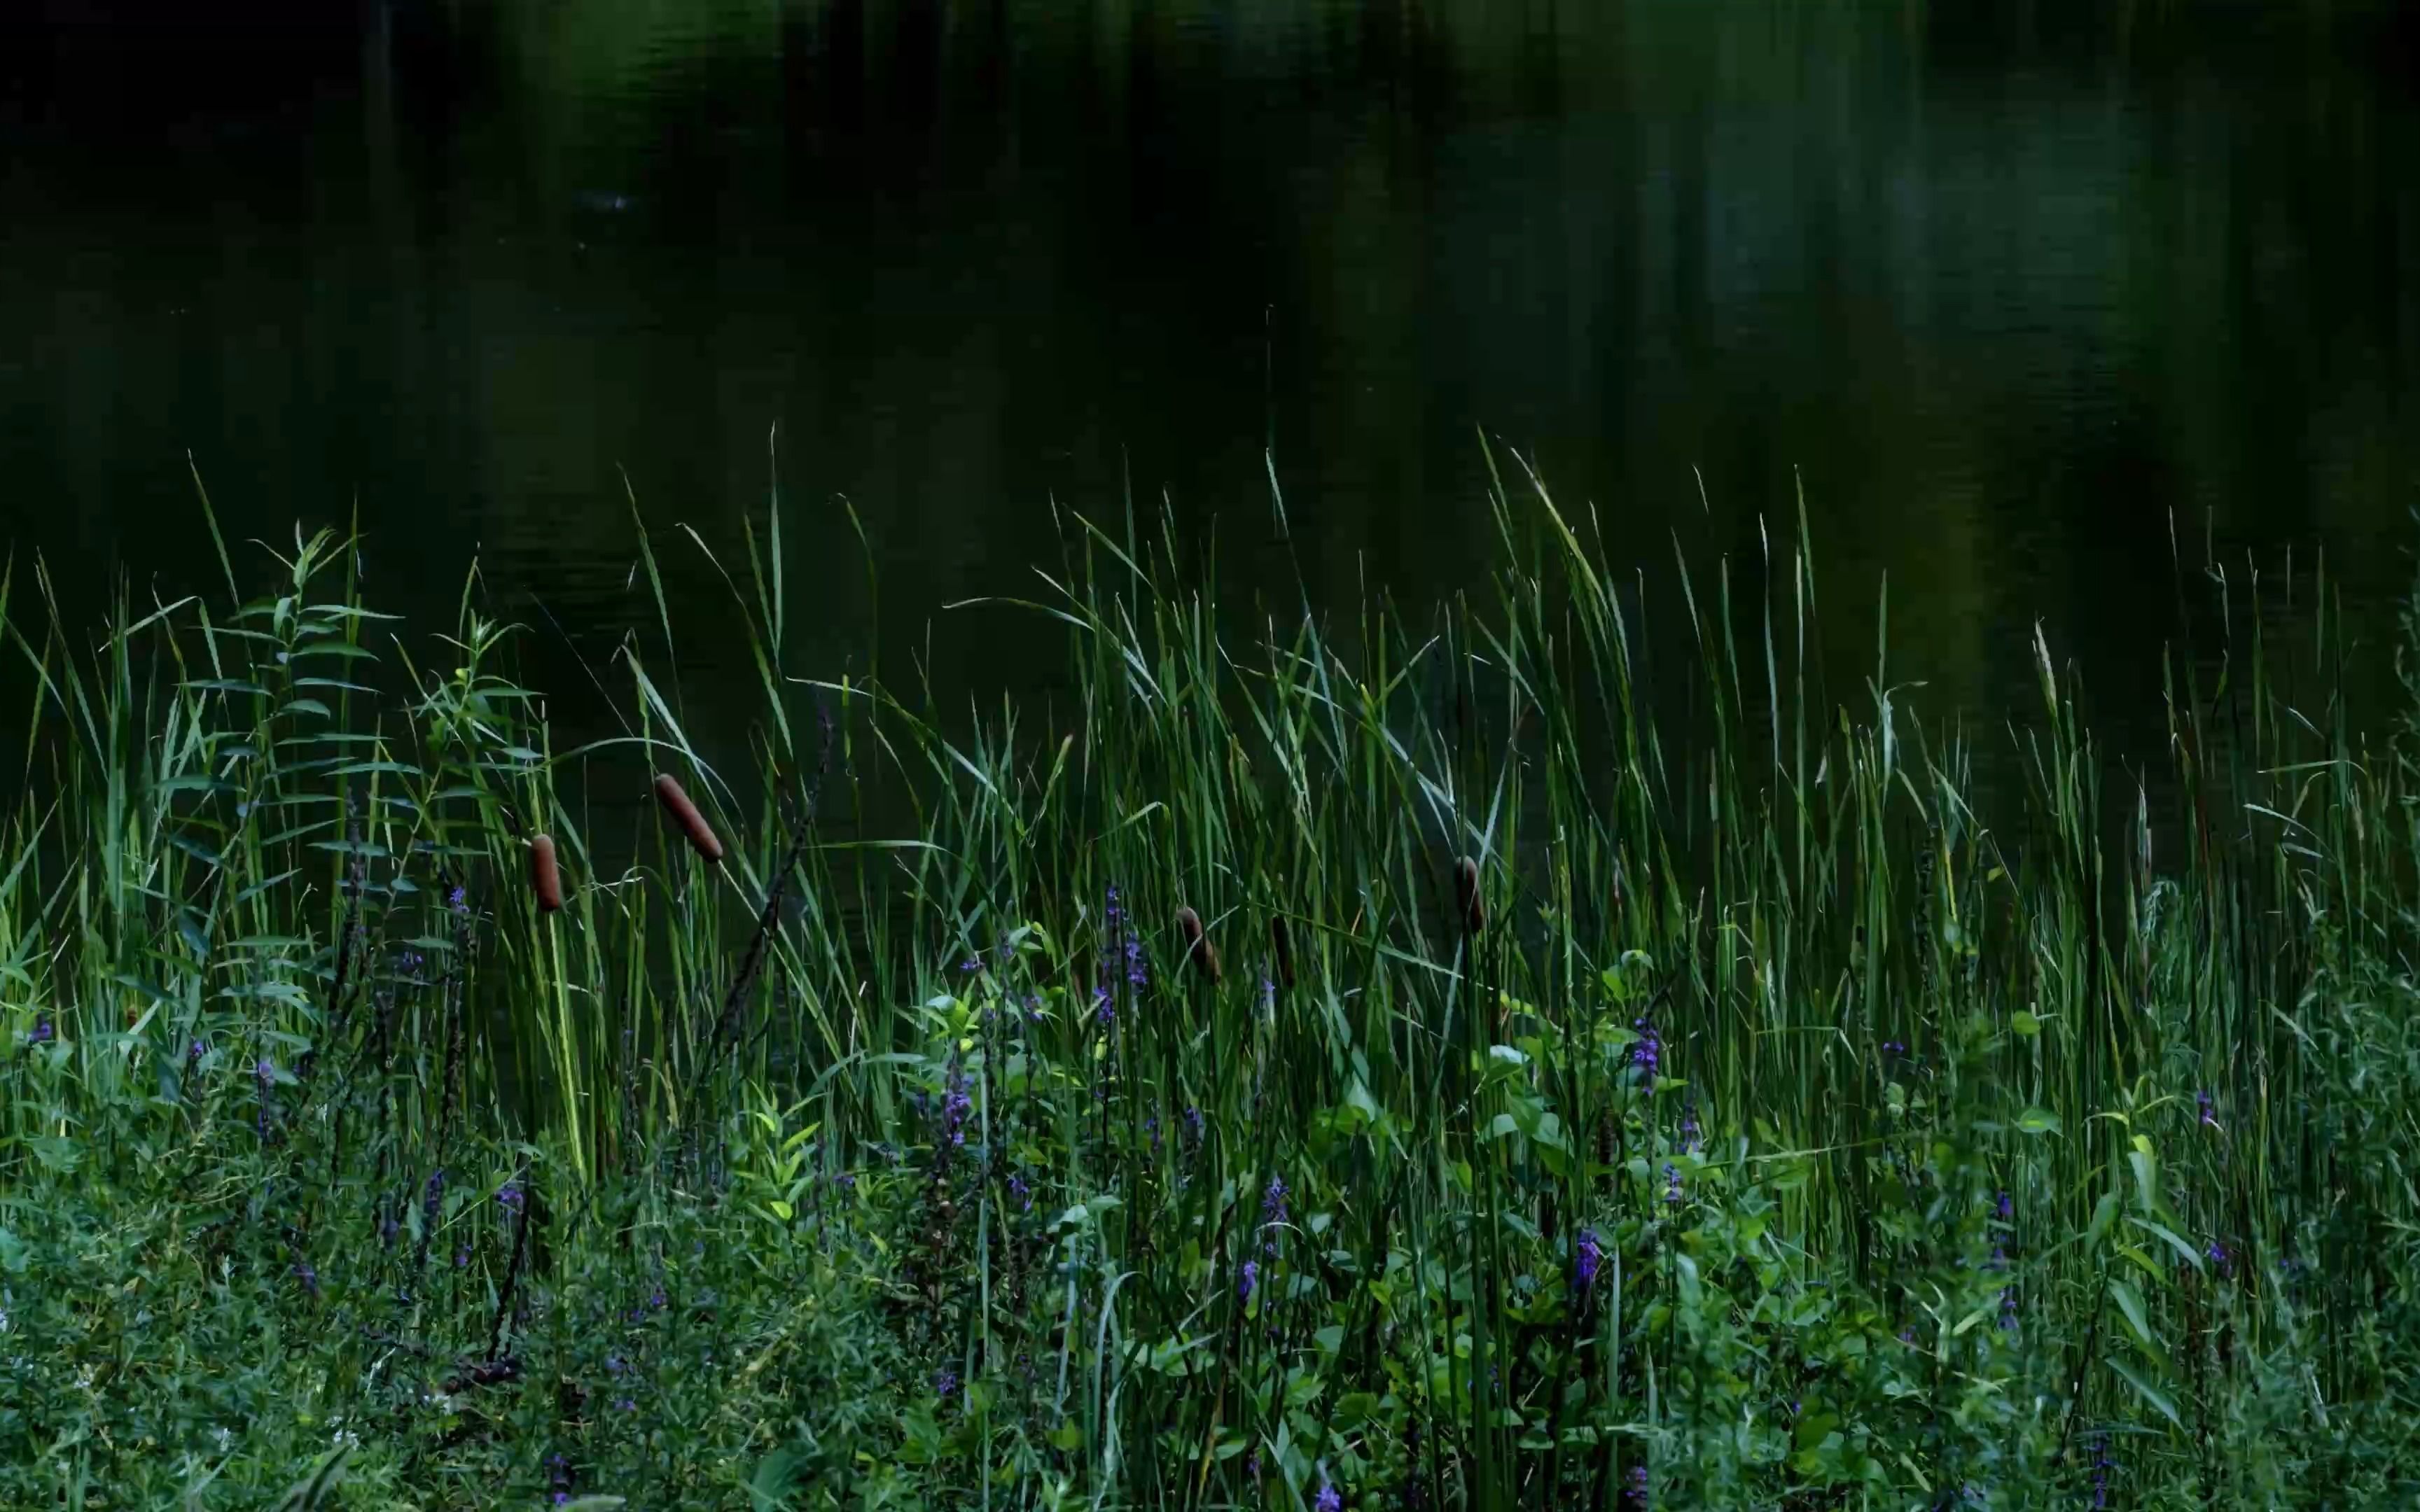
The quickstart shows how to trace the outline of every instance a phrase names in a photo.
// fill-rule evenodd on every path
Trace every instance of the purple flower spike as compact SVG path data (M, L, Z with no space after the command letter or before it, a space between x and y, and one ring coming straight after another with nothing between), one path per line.
M1335 1488L1323 1477L1322 1487L1314 1502L1315 1512L1341 1512L1342 1504L1341 1495Z
M1602 1263L1602 1249L1600 1242L1592 1227L1583 1227L1578 1235L1575 1269L1576 1281L1582 1291L1591 1288Z
M1239 1299L1246 1302L1250 1300L1256 1288L1259 1269L1257 1261L1246 1260L1241 1267L1239 1281Z

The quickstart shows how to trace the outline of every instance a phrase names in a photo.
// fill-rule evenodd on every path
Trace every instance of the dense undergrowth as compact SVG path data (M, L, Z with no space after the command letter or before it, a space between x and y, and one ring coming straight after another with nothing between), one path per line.
M1171 546L1069 521L1063 561L1019 611L1063 621L1080 704L1045 733L1009 710L947 739L924 700L791 664L778 509L735 579L765 698L746 770L710 767L655 676L674 616L631 638L599 679L627 692L628 739L560 752L473 581L450 638L392 625L359 603L343 544L322 535L258 574L222 552L231 600L123 608L99 640L23 567L6 633L33 687L0 880L0 1505L489 1506L624 1497L629 1506L2164 1507L2413 1504L2415 824L2405 747L2348 730L2323 592L2290 656L2267 644L2261 594L2205 574L2202 653L2171 658L2169 766L2118 779L2077 716L2073 671L2040 642L2039 703L2012 725L1996 813L1979 811L1969 749L1924 729L1887 681L1828 698L1807 544L1649 584L1685 629L1649 656L1637 596L1537 488L1497 500L1506 554L1491 603L1272 613L1241 643ZM637 803L651 768L682 778L730 850L716 865ZM528 879L536 834L562 857L564 908L543 912ZM888 836L864 817L873 789L917 817Z

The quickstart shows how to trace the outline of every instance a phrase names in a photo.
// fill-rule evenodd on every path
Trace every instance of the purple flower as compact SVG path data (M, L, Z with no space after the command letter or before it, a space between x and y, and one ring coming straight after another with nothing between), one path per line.
M1020 1211L1031 1211L1032 1204L1030 1185L1020 1174L1012 1174L1007 1184L1008 1195L1020 1201Z
M1625 1495L1628 1505L1637 1512L1644 1512L1651 1506L1650 1472L1644 1464L1634 1466L1628 1476L1629 1483Z
M189 1043L188 1057L189 1062L198 1061L207 1052L207 1045L201 1039L195 1039Z
M944 1367L934 1377L934 1388L937 1396L945 1401L955 1394L960 1386L959 1379L953 1370Z
M1583 1291L1591 1288L1602 1262L1602 1250L1600 1242L1592 1227L1583 1227L1578 1234L1575 1269L1576 1283Z
M1667 1164L1664 1168L1667 1184L1666 1200L1668 1205L1677 1207L1683 1202L1683 1187L1681 1175L1674 1165Z
M970 974L980 971L982 964L979 958L970 958L961 963L960 969L962 973Z
M2001 1310L2000 1325L2003 1330L2013 1332L2019 1327L2017 1304L2014 1288L2003 1288L2000 1296Z
M1651 1021L1643 1017L1634 1021L1633 1026L1641 1036L1633 1045L1632 1063L1647 1077L1652 1078L1656 1074L1660 1065L1661 1041Z
M969 1078L962 1068L952 1072L943 1106L942 1132L950 1145L962 1148L965 1141L964 1125L972 1106Z
M2202 1090L2196 1093L2199 1121L2202 1126L2214 1129L2219 1126L2215 1117L2214 1101L2210 1091Z
M558 1489L552 1493L552 1504L558 1505L567 1504L570 1499L568 1491Z
M35 1026L29 1035L29 1043L42 1043L50 1041L54 1037L54 1028L51 1019L47 1014L38 1016Z
M1680 1131L1684 1152L1698 1154L1702 1149L1702 1136L1693 1100L1684 1109Z
M497 1192L496 1200L503 1209L509 1212L518 1213L522 1207L524 1196L521 1187L516 1181L507 1181Z
M1191 1142L1198 1146L1203 1137L1203 1118L1198 1106L1187 1106L1184 1114L1187 1135Z
M465 888L458 885L449 889L446 902L449 908L458 915L467 916L468 912Z
M1314 1512L1341 1512L1342 1499L1336 1489L1323 1476L1322 1487L1314 1502Z
M1094 996L1097 1018L1100 1025L1106 1028L1114 1024L1115 1011L1110 990L1106 984L1096 988Z
M627 1412L635 1411L635 1402L631 1397L626 1397L617 1398L614 1405L616 1410Z
M1246 1302L1250 1300L1256 1288L1259 1268L1256 1260L1246 1260L1241 1267L1239 1282L1239 1299Z
M2011 1196L2005 1190L1998 1194L1996 1208L1996 1214L1998 1221L2004 1224L2013 1223L2013 1207Z

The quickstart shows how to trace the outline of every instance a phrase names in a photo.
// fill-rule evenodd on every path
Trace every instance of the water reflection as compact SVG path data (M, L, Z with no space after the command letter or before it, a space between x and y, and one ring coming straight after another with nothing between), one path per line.
M182 468L191 448L239 536L361 512L374 594L438 610L474 548L500 599L593 659L653 609L632 581L631 491L659 526L684 519L729 553L766 495L776 423L806 666L862 662L874 605L836 492L857 501L875 537L889 641L923 646L935 605L1027 580L1054 498L1101 515L1166 499L1231 585L1339 603L1374 582L1413 602L1473 581L1494 554L1477 428L1521 447L1627 559L1758 559L1761 514L1788 526L1803 481L1845 690L1870 658L1872 600L1885 573L1898 670L1989 722L2029 687L2028 625L2088 656L2106 714L2153 742L2173 531L2234 555L2327 546L2362 625L2382 630L2420 473L2420 187L2413 24L2397 8L1440 4L830 4L245 7L207 19L62 7L0 23L0 502L16 541L179 582L207 561ZM1051 683L1051 638L1041 627L955 616L928 641L941 691ZM715 639L721 579L668 540L689 698L704 709L753 685ZM1264 474L1272 446L1296 536L1278 543ZM537 670L558 687L578 678L558 649Z

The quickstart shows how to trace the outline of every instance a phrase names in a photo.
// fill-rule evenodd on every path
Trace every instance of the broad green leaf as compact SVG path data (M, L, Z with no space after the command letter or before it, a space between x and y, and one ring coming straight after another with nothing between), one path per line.
M2178 1410L2169 1396L2152 1384L2123 1360L2112 1356L2106 1360L2111 1368L2129 1383L2143 1399L2180 1429L2183 1427Z
M2036 1104L2027 1108L2016 1120L2016 1127L2022 1132L2031 1135L2060 1133L2061 1123L2056 1115Z

